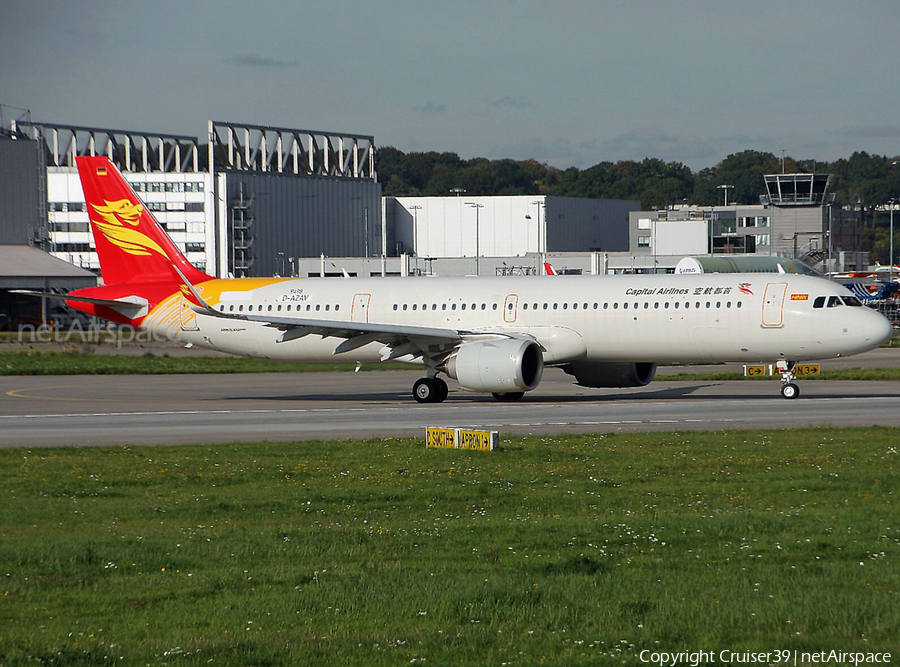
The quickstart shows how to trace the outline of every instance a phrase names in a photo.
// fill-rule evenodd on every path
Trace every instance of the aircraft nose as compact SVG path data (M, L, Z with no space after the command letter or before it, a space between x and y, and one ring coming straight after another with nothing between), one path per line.
M872 323L869 325L868 330L871 337L870 340L878 346L885 344L890 340L893 334L893 329L889 320L879 313L872 311Z

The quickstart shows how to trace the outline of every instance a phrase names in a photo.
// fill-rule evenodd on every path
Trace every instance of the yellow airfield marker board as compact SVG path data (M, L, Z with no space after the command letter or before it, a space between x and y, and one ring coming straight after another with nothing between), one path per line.
M431 448L466 449L480 451L492 451L499 448L499 433L495 431L490 431L475 429L436 427L426 427L426 447Z
M759 377L773 374L773 368L771 364L767 365L761 364L744 365L744 375L748 377ZM791 371L796 376L820 375L820 364L809 364L797 363Z

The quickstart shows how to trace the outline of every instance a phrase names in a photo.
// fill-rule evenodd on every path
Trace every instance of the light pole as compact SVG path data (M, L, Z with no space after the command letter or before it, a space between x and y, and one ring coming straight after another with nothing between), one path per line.
M835 197L837 195L832 195L832 202L827 205L828 209L828 234L827 257L827 263L826 272L831 280L832 279L835 272L832 259L833 253L833 241L832 237L833 233L833 208Z
M896 199L890 199L891 211L891 240L888 252L888 275L891 277L887 278L889 282L894 282L894 208L897 203Z
M412 239L413 251L415 258L415 267L416 273L418 276L418 257L417 234L417 218L418 210L422 209L422 205L413 205L408 208L414 212L414 220L412 232Z
M733 189L735 186L733 185L724 184L717 186L717 189L723 189L724 191L724 206L726 207L728 206L727 197L727 192L729 188Z
M889 231L890 235L889 246L889 282L893 282L893 265L894 267L893 258L893 216L894 210L897 200L892 198L889 202L891 206L890 215L890 222Z
M475 272L476 276L480 275L479 270L480 244L480 226L479 209L484 207L484 205L473 202L466 202L466 205L475 208L476 212L476 225L475 242L476 246L475 253Z
M532 202L532 204L537 206L538 211L537 216L537 250L539 255L540 267L538 273L543 275L544 271L544 263L545 259L544 255L545 251L544 234L544 228L541 219L541 214L544 209L546 202L542 200L537 200ZM546 222L546 215L544 215L544 222Z
M365 256L367 261L369 255L369 250L368 246L369 242L369 236L368 213L368 205L364 209L364 223L365 245Z

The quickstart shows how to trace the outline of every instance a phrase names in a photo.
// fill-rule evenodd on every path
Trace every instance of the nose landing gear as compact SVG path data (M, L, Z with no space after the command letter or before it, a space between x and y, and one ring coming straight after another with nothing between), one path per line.
M788 399L794 399L798 398L800 394L800 390L798 385L794 383L796 376L792 373L796 362L786 361L778 361L776 366L781 375L781 379L782 385L780 391L783 398Z

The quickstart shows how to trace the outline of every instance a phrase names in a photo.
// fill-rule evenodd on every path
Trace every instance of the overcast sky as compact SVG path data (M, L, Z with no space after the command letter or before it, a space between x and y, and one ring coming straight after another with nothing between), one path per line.
M731 153L751 149L802 159L833 160L860 151L889 156L900 155L900 3L896 0L687 0L501 1L224 0L33 0L29 4L4 0L0 17L0 98L5 125L27 107L35 121L205 137L207 120L374 135L377 146L392 145L404 151L453 151L464 157L535 159L562 168L649 157L684 163L695 170L713 166Z

